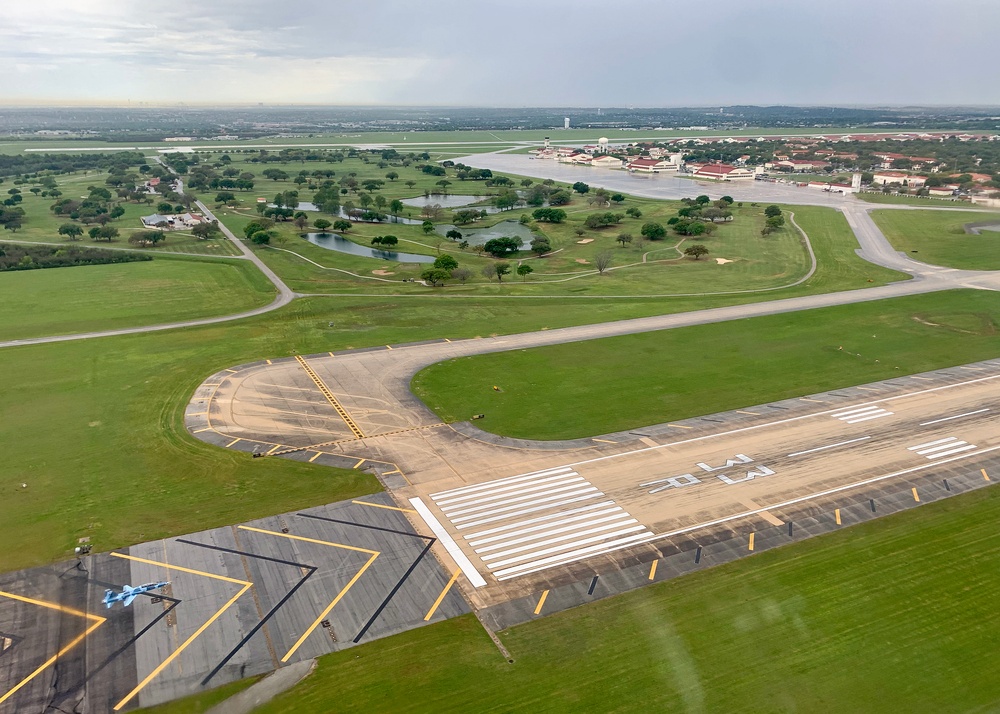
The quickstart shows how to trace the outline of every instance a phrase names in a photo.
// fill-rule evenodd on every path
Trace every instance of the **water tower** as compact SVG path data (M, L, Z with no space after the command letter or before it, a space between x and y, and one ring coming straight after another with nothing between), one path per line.
M570 118L565 116L564 121L564 129L569 129L570 127Z
M603 154L607 154L608 150L609 139L606 137L601 137L598 141L599 148L598 151Z

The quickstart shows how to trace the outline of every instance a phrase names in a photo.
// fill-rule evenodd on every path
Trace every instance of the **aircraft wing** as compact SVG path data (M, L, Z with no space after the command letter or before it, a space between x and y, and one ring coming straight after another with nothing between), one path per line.
M131 593L123 599L123 604L126 608L132 603L137 596L137 593Z

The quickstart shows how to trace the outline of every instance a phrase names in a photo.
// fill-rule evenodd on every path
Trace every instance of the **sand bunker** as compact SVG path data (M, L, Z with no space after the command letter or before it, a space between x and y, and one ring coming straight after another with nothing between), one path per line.
M715 258L717 264L722 265L728 263L734 262L733 260L722 258Z
M579 264L589 264L589 261L586 260L581 258L577 258L575 262Z
M596 239L594 239L590 238L577 241L577 244L588 244L594 241Z
M393 275L396 273L382 269L376 269L371 271L373 275L382 276L388 276Z

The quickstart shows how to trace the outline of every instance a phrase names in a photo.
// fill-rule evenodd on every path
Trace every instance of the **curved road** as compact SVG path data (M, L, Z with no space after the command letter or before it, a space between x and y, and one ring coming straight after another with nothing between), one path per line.
M682 324L697 324L699 314L707 322L718 321L720 313L735 309L735 317L747 317L958 288L1000 290L1000 271L975 271L952 269L921 263L895 250L870 216L870 210L884 207L878 204L864 204L853 197L776 184L754 182L719 184L659 174L643 176L568 165L500 151L464 157L461 161L476 167L571 182L585 178L593 185L649 198L674 199L700 191L716 198L735 193L743 200L833 207L844 214L859 243L858 256L872 263L910 274L914 280L884 286L686 313L683 319L676 315L663 316L662 327L635 326L637 331L666 328ZM236 314L171 323L65 335L0 341L0 348L134 334L221 323L259 315L281 308L302 295L295 293L227 227L219 221L221 230L240 250L244 258L253 262L278 290L278 296L269 305ZM606 327L594 325L589 337L620 334L614 323L605 323ZM212 220L216 216L199 200L197 206ZM923 207L900 206L901 209L916 210ZM640 318L642 323L655 318Z

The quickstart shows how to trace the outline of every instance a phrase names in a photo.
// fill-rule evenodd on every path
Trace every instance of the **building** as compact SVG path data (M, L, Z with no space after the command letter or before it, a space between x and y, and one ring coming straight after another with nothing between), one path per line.
M674 163L669 160L650 158L638 158L630 161L626 167L630 172L658 173L662 171L678 171L679 165Z
M748 169L725 164L709 164L697 169L694 173L695 178L701 178L725 181L749 179L753 180L755 173Z
M184 213L185 214L168 215L155 214L141 218L142 223L145 228L160 228L164 230L186 230L205 221L204 216L200 214Z
M927 176L912 175L897 171L881 171L873 175L872 184L885 186L891 184L898 184L902 186L915 187L922 187L927 179Z
M604 168L622 168L622 160L616 157L608 155L602 155L592 159L591 165Z

